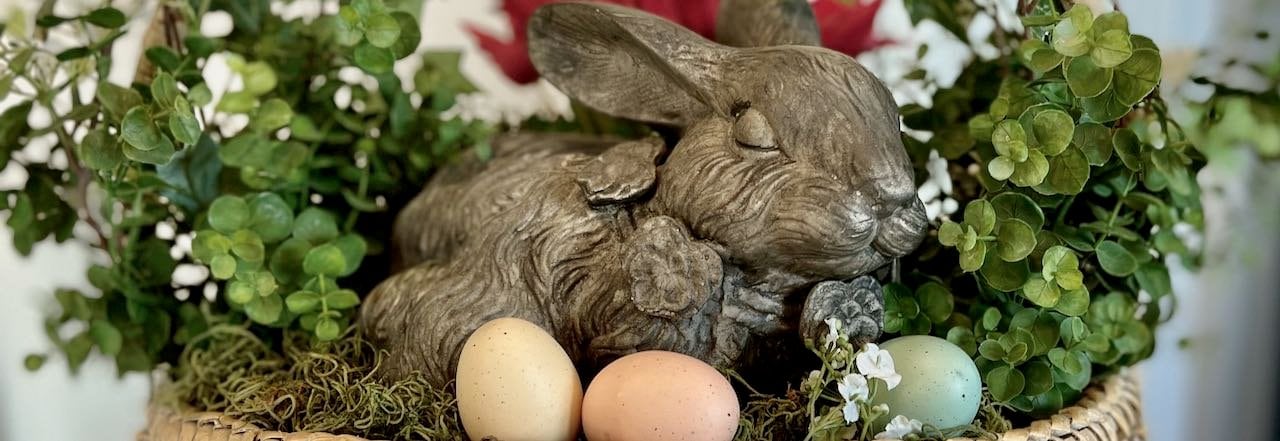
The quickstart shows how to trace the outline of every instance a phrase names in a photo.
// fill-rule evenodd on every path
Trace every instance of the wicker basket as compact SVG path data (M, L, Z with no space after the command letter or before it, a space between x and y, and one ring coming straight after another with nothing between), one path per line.
M1078 403L1047 419L1036 421L1029 427L1009 431L998 437L1000 441L1145 441L1138 382L1131 370L1088 388ZM183 413L161 406L152 406L149 410L149 425L138 435L138 441L258 441L324 441L329 440L364 441L363 438L347 435L335 435L324 433L289 433L266 430L223 414L214 412L199 412ZM950 441L977 441L965 438Z

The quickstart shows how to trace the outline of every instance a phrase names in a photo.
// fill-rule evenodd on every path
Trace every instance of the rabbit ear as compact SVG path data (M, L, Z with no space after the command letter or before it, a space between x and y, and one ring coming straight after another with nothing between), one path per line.
M813 10L807 0L721 0L717 21L716 38L720 43L738 47L751 47L785 45L798 45L821 46L821 38Z
M530 20L528 35L530 57L540 74L571 97L607 114L652 123L687 126L701 116L714 112L726 114L728 109L720 109L711 92L719 74L720 62L731 49L715 44L680 26L658 17L632 9L597 3L552 3L539 8Z

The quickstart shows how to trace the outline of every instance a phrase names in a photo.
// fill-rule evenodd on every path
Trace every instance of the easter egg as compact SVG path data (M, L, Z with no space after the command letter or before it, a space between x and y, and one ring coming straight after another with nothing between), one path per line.
M980 403L982 386L980 374L974 362L962 349L944 339L925 335L914 335L895 338L884 343L879 346L891 355L897 372L902 377L899 385L891 390L879 390L873 400L874 404L888 404L890 414L877 420L878 426L883 426L892 416L901 415L943 429L971 423L976 416Z
M734 438L739 418L738 398L728 380L713 367L693 357L668 351L646 351L625 356L606 366L590 384L583 401L583 427L589 441L730 441Z
M465 343L457 366L456 393L461 422L471 440L476 441L491 437L502 440L557 441L575 440L580 426L580 413L583 394L581 382L574 365L566 353L554 338L536 324L516 318L501 318L486 323L476 330Z

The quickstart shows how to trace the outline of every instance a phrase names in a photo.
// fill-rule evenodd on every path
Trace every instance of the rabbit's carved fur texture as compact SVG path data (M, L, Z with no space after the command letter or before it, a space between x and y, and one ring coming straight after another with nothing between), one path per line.
M605 113L679 129L679 141L670 147L657 137L631 141L571 135L512 134L495 141L495 158L485 163L459 164L441 172L399 216L394 235L400 272L378 286L365 302L359 322L368 335L392 354L385 367L390 376L421 369L440 385L450 380L464 340L479 325L499 317L519 317L541 325L560 341L572 359L589 369L636 350L661 349L685 353L722 366L738 366L752 359L753 342L797 335L816 339L826 331L825 318L839 318L863 340L877 337L883 317L879 286L868 274L916 248L927 223L900 135L897 108L884 85L851 58L819 47L805 0L724 0L722 15L776 24L743 29L721 24L721 41L750 47L732 47L710 42L674 24L642 12L605 4L557 3L542 7L530 22L530 54L540 73L570 96ZM771 41L790 45L755 47Z

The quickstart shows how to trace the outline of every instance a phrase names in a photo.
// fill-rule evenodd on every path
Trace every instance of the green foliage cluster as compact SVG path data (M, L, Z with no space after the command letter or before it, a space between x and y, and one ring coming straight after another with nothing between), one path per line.
M51 15L53 1L45 1L32 34L11 26L0 44L0 97L16 98L17 104L0 114L0 161L23 170L29 177L23 189L0 193L0 213L6 213L16 249L25 256L43 239L70 240L77 224L86 225L103 264L94 266L87 276L97 292L57 291L61 312L46 321L47 333L74 371L94 350L115 359L120 372L147 371L160 362L175 363L184 346L216 324L247 324L266 341L279 342L282 329L303 329L321 341L337 339L350 324L358 295L386 276L388 233L395 214L420 188L434 168L468 146L484 146L493 129L487 125L443 116L458 94L475 90L457 71L458 53L415 54L420 38L415 14L391 8L376 0L356 0L341 8L341 14L315 20L283 19L268 12L268 2L230 0L166 2L150 33L168 36L167 43L146 48L137 80L127 88L104 81L113 63L110 50L127 22L124 13L108 6L73 18ZM230 13L236 30L225 37L211 38L186 30L182 23L198 23L212 9ZM220 56L244 86L215 98L202 69ZM182 263L204 266L211 276L207 285L179 286L172 276ZM80 35L83 45L53 52L45 39L49 33L66 31ZM396 60L417 56L422 64L406 85L389 69ZM376 87L345 83L339 71L356 68L371 77ZM24 153L22 147L48 140L54 145L48 160ZM37 109L51 109L48 127L30 127L27 115ZM242 130L228 127L226 122L242 114L249 122ZM28 356L27 367L39 368L47 354ZM334 96L349 92L351 105L338 106ZM60 111L56 99L71 97L70 110ZM190 251L179 243L189 237Z
M1154 328L1169 316L1171 286L1166 257L1177 254L1183 263L1194 264L1197 258L1172 231L1178 223L1201 227L1199 189L1193 176L1204 161L1155 92L1161 71L1160 52L1148 38L1130 34L1125 16L1117 11L1097 16L1080 4L1063 11L1054 1L1023 2L1025 35L998 30L994 40L1013 56L972 63L953 87L936 93L933 110L909 105L903 112L906 126L935 133L929 142L906 139L920 178L929 176L923 164L934 149L947 159L956 197L964 206L959 222L943 220L916 253L902 260L902 282L885 286L886 332L898 334L933 334L957 344L975 359L991 397L1002 405L1033 416L1049 415L1074 401L1094 377L1136 363L1152 354Z

